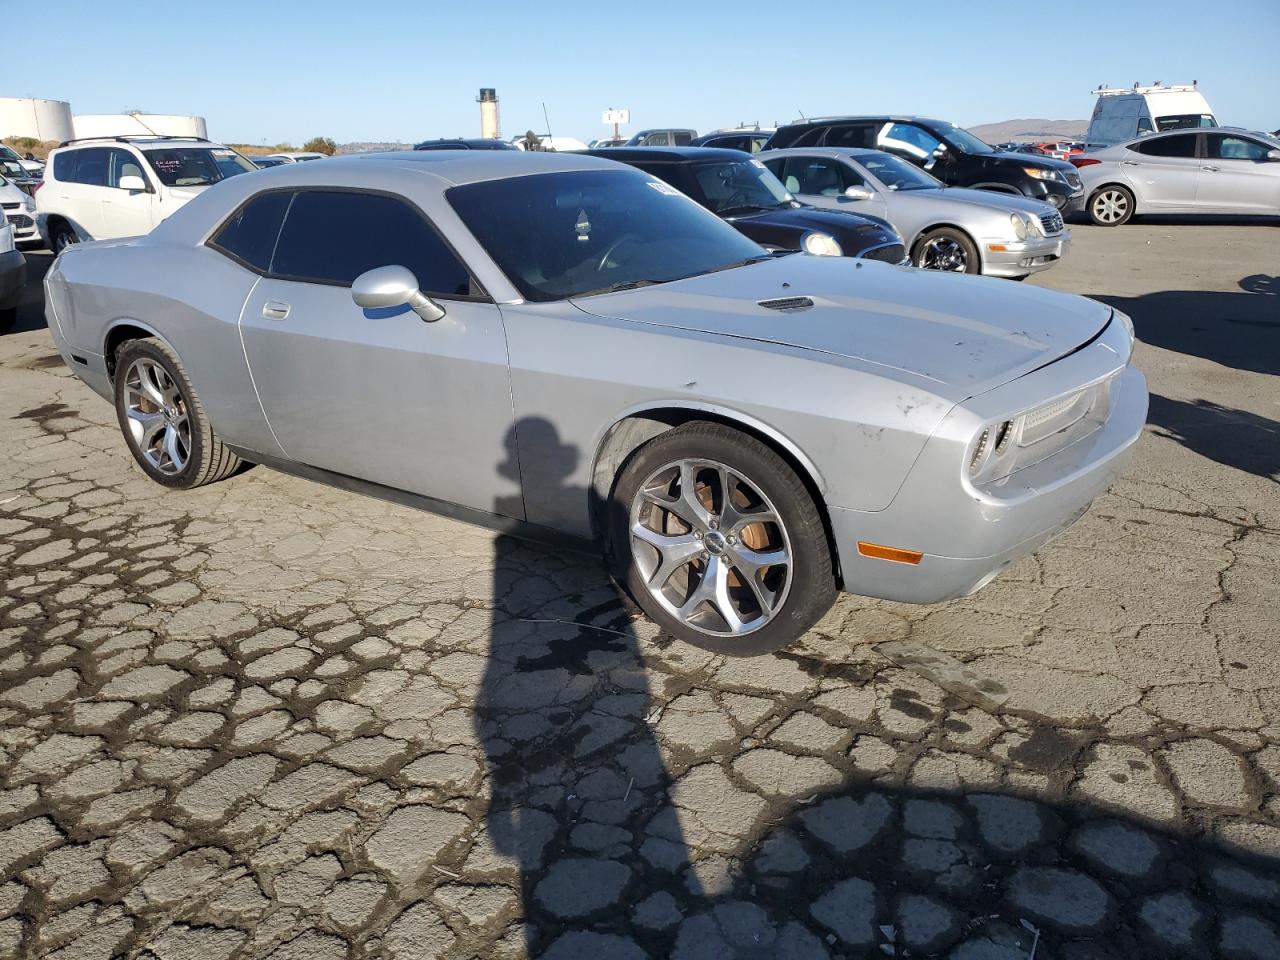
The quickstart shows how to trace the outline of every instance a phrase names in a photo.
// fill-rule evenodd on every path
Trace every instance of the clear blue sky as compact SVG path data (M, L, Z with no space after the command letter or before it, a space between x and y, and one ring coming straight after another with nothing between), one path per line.
M587 139L605 134L599 112L609 106L630 108L634 128L678 124L703 131L744 121L770 124L808 114L893 110L934 115L966 125L1017 118L1083 119L1090 114L1096 84L1198 81L1222 123L1275 130L1280 122L1280 0L1185 0L1038 2L757 3L749 0L709 3L474 2L226 0L205 4L113 4L69 1L34 5L39 29L9 53L42 68L6 70L2 94L68 100L76 113L114 113L127 109L205 116L212 138L240 142L294 142L322 134L343 142L479 134L477 88L496 86L501 102L503 135L543 129L541 102L546 103L554 133Z

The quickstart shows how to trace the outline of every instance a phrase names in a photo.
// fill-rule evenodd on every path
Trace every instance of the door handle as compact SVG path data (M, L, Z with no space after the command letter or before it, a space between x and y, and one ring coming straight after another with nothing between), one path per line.
M1131 160L1125 160L1121 161L1122 165L1126 165L1135 166L1141 165L1140 162Z
M290 305L280 301L266 301L263 306L261 311L263 319L280 320L286 319L290 311Z
M1199 168L1204 171L1214 172L1218 172L1220 168L1217 166L1210 165L1206 165Z

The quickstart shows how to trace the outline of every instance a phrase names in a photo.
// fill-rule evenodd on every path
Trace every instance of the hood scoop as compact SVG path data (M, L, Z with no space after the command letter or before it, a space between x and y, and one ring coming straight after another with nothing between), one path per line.
M758 306L768 309L783 311L796 311L814 307L814 301L806 296L794 296L756 301Z

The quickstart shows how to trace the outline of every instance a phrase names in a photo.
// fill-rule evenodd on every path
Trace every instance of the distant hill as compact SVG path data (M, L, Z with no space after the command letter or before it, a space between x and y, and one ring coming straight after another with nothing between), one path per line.
M1088 120L1017 119L979 125L967 128L974 134L988 143L997 143L1014 141L1081 140L1088 129Z
M410 150L414 147L412 143L391 142L353 142L338 144L338 154L350 154L370 152Z

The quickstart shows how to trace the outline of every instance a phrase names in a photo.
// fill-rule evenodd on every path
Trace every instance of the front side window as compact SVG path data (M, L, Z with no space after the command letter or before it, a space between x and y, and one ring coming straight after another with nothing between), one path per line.
M1210 134L1207 138L1207 156L1214 159L1252 161L1265 161L1270 148L1260 142L1238 136L1219 134Z
M212 245L262 273L269 272L272 257L283 220L293 195L291 191L283 190L259 195L246 203L224 224L211 241Z
M690 132L685 131L681 132L677 132L673 134L674 142L675 146L683 146L688 145L693 138L693 136Z
M110 148L108 162L107 187L119 188L119 180L125 176L133 176L145 178L141 164L137 157L129 151L119 148Z
M920 165L924 165L931 162L942 143L941 139L923 128L911 123L888 123L882 128L874 145L878 149L898 155Z
M305 190L297 192L286 214L269 271L282 278L349 286L359 275L373 268L399 264L412 271L423 293L449 297L474 295L470 274L422 215L405 201L387 195L328 190Z
M145 156L156 175L165 186L205 186L238 174L253 171L257 169L252 163L228 148L206 147L181 147L177 148L161 148L145 150Z
M888 153L879 152L859 155L857 159L872 175L891 191L903 191L927 189L936 189L942 186L941 182L931 175L912 164Z
M631 286L672 281L727 268L768 254L758 245L666 183L634 170L585 170L499 179L452 187L446 195L457 214L526 300L538 302L553 301Z
M1186 134L1182 135L1162 137L1146 140L1136 145L1133 149L1145 155L1175 158L1195 158L1197 134Z

